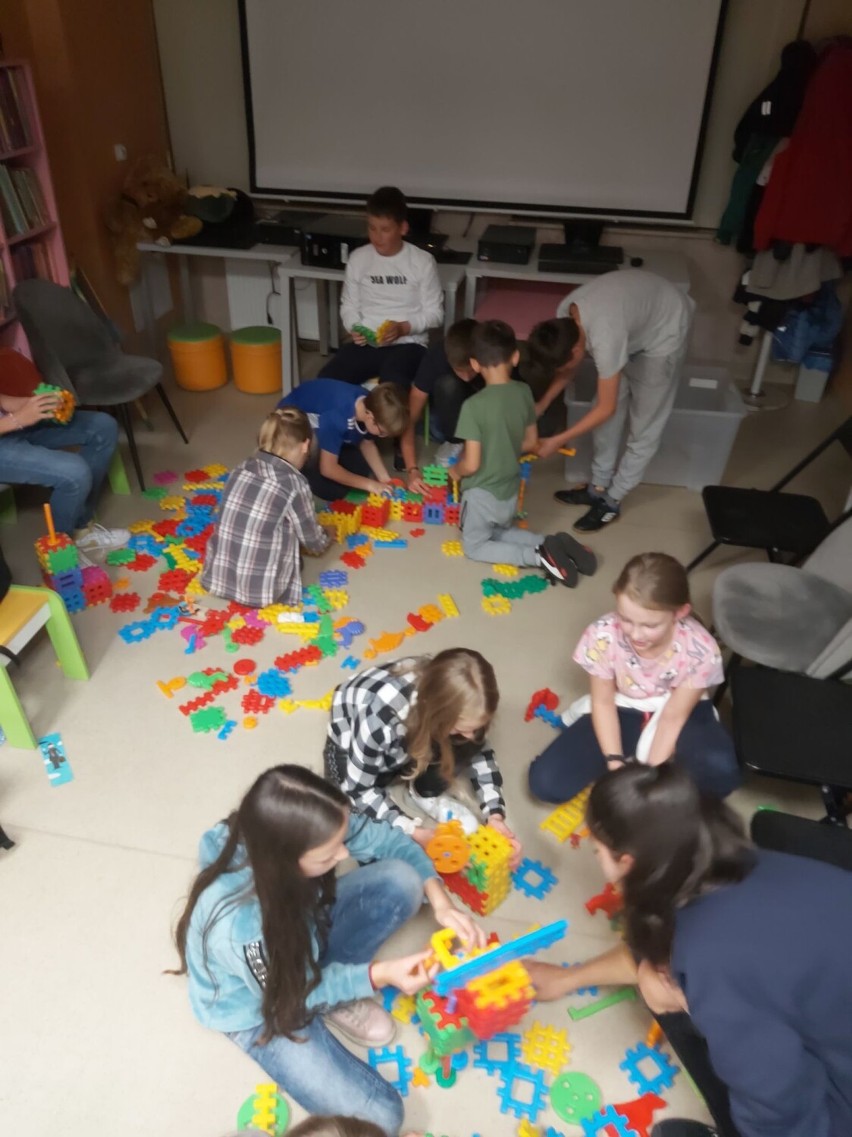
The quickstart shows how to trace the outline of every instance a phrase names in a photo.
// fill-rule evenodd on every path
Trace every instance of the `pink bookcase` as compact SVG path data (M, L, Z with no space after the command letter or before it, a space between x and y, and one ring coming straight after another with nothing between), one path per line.
M0 218L0 262L4 279L0 281L0 346L11 347L29 355L26 338L12 308L11 294L17 281L28 276L42 276L64 285L69 284L69 270L59 222L53 186L30 66L25 61L1 61L0 66L0 168ZM16 195L10 204L9 193Z

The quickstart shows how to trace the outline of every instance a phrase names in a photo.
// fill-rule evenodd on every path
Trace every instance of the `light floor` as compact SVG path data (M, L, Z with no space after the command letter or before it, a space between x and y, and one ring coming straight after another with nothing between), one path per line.
M258 1068L224 1038L198 1026L189 1011L185 980L162 974L176 963L169 932L193 873L197 840L205 828L228 813L258 773L274 762L297 761L319 771L326 715L318 711L273 712L252 732L238 728L228 742L197 735L154 684L195 668L232 662L215 642L190 661L176 633L160 634L138 646L127 646L115 633L128 618L100 608L73 617L93 673L89 684L66 681L54 665L46 636L28 651L16 682L38 734L60 730L76 777L72 784L52 789L37 753L0 747L0 819L19 845L0 857L2 929L0 936L0 1114L5 1135L84 1137L110 1132L126 1137L221 1137L233 1128L239 1105L262 1077ZM370 635L401 628L407 612L450 592L462 618L443 622L413 644L421 652L463 644L481 650L496 666L502 698L493 738L505 774L512 823L525 842L525 853L553 868L560 883L541 903L514 893L488 924L505 937L559 917L570 920L569 935L548 957L562 961L580 961L614 942L604 915L588 916L582 903L603 885L589 848L563 849L537 828L547 809L530 801L524 787L527 762L552 737L549 726L522 721L531 692L548 685L566 702L583 691L583 676L569 659L582 627L609 607L611 585L625 559L640 550L661 549L687 560L708 541L699 495L679 489L644 487L635 491L620 522L592 539L602 566L573 592L560 587L523 599L507 617L488 617L480 609L480 583L490 568L440 554L450 531L432 528L402 551L377 551L366 569L350 574L348 613L364 621ZM152 406L156 430L139 432L145 469L184 471L208 463L233 464L251 450L256 429L271 400L242 395L230 387L209 396L175 392L175 401L192 441L182 447L161 411ZM840 406L827 402L748 417L743 424L726 478L735 484L767 486L844 417ZM573 1050L569 1068L595 1077L610 1104L637 1096L619 1066L626 1049L644 1038L650 1019L639 1003L627 1003L572 1025L563 1004L542 1006L529 1018L568 1028ZM497 1110L496 1083L480 1070L467 1069L452 1091L413 1089L407 1101L407 1122L414 1128L457 1137L514 1133L517 1123ZM552 502L562 479L557 461L535 467L529 501L531 528L566 528L578 513ZM840 510L850 482L845 454L827 453L800 485L819 494L831 516ZM31 541L41 532L35 503L0 538L20 582L36 580ZM748 814L757 803L781 801L803 813L817 813L816 794L762 781L736 795L735 805ZM295 697L318 698L343 678L339 657L295 677ZM102 521L117 524L160 515L156 505L139 496L118 498L105 494ZM694 599L706 618L714 574L743 554L724 549L693 575ZM682 1075L666 1096L674 1113L701 1118L702 1107ZM424 946L433 925L423 915L388 947L389 952ZM285 639L270 631L264 644L243 653L270 664ZM423 1049L414 1027L405 1027L399 1039L414 1060ZM306 564L305 581L339 561L334 553ZM158 569L132 578L145 597L154 589ZM548 1108L538 1123L567 1129Z

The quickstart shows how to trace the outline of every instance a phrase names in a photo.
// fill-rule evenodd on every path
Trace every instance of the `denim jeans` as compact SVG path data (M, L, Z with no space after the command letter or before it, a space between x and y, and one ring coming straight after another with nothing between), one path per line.
M606 762L597 741L590 714L583 716L557 736L549 746L533 760L528 773L530 792L544 802L560 803L571 799L606 772ZM687 771L702 791L723 799L741 784L741 776L732 739L724 727L716 718L710 700L702 700L696 705L678 737L673 761ZM644 723L643 713L635 709L617 708L624 754L634 754Z
M399 1093L366 1063L354 1055L333 1036L320 1017L313 1018L299 1034L300 1042L277 1036L264 1044L256 1042L264 1027L229 1033L229 1037L258 1063L270 1079L311 1114L353 1116L376 1123L389 1137L396 1137L403 1121L403 1104ZM380 944L419 910L423 899L423 884L417 872L404 861L384 860L355 870L339 880L327 947L321 962L324 966L333 962L354 964L371 961Z
M118 430L116 420L110 415L100 412L78 410L66 426L47 421L0 437L0 482L46 486L52 488L50 502L56 529L62 532L71 533L91 520L99 493L117 444ZM77 452L68 452L64 447L77 447Z

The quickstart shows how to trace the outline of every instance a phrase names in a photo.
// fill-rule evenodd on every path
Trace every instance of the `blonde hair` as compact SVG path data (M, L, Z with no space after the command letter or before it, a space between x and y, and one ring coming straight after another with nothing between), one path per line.
M451 736L460 719L481 720L486 728L496 712L499 696L495 674L492 665L478 652L470 649L456 648L443 651L432 658L424 657L416 661L416 699L406 719L407 750L414 763L414 769L410 776L415 777L424 771L434 759L436 746L439 753L439 768L442 777L449 782L454 775L455 767Z
M653 552L635 555L623 568L613 587L613 593L617 596L624 594L635 603L647 609L673 612L691 603L688 578L684 566L673 557L664 553Z
M274 409L264 420L258 434L258 447L262 450L285 459L291 457L300 445L312 438L312 430L309 420L303 411L293 406L285 406Z
M385 1137L384 1131L377 1125L371 1122L356 1118L337 1115L333 1116L311 1116L289 1130L289 1137Z
M378 427L389 437L397 437L403 434L409 423L409 411L407 397L401 387L394 383L378 383L365 397L365 407L372 415Z

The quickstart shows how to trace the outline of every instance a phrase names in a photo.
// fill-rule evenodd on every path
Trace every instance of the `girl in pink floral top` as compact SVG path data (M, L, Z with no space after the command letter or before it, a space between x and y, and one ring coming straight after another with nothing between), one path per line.
M590 676L591 695L577 702L564 717L569 727L532 763L528 776L533 795L550 802L562 802L576 795L607 769L638 760L653 766L672 759L686 767L701 789L723 798L740 784L740 776L731 739L716 717L706 691L723 680L721 654L713 637L691 613L688 580L683 565L665 553L649 553L637 555L625 566L614 586L615 610L595 621L584 632L572 657Z

